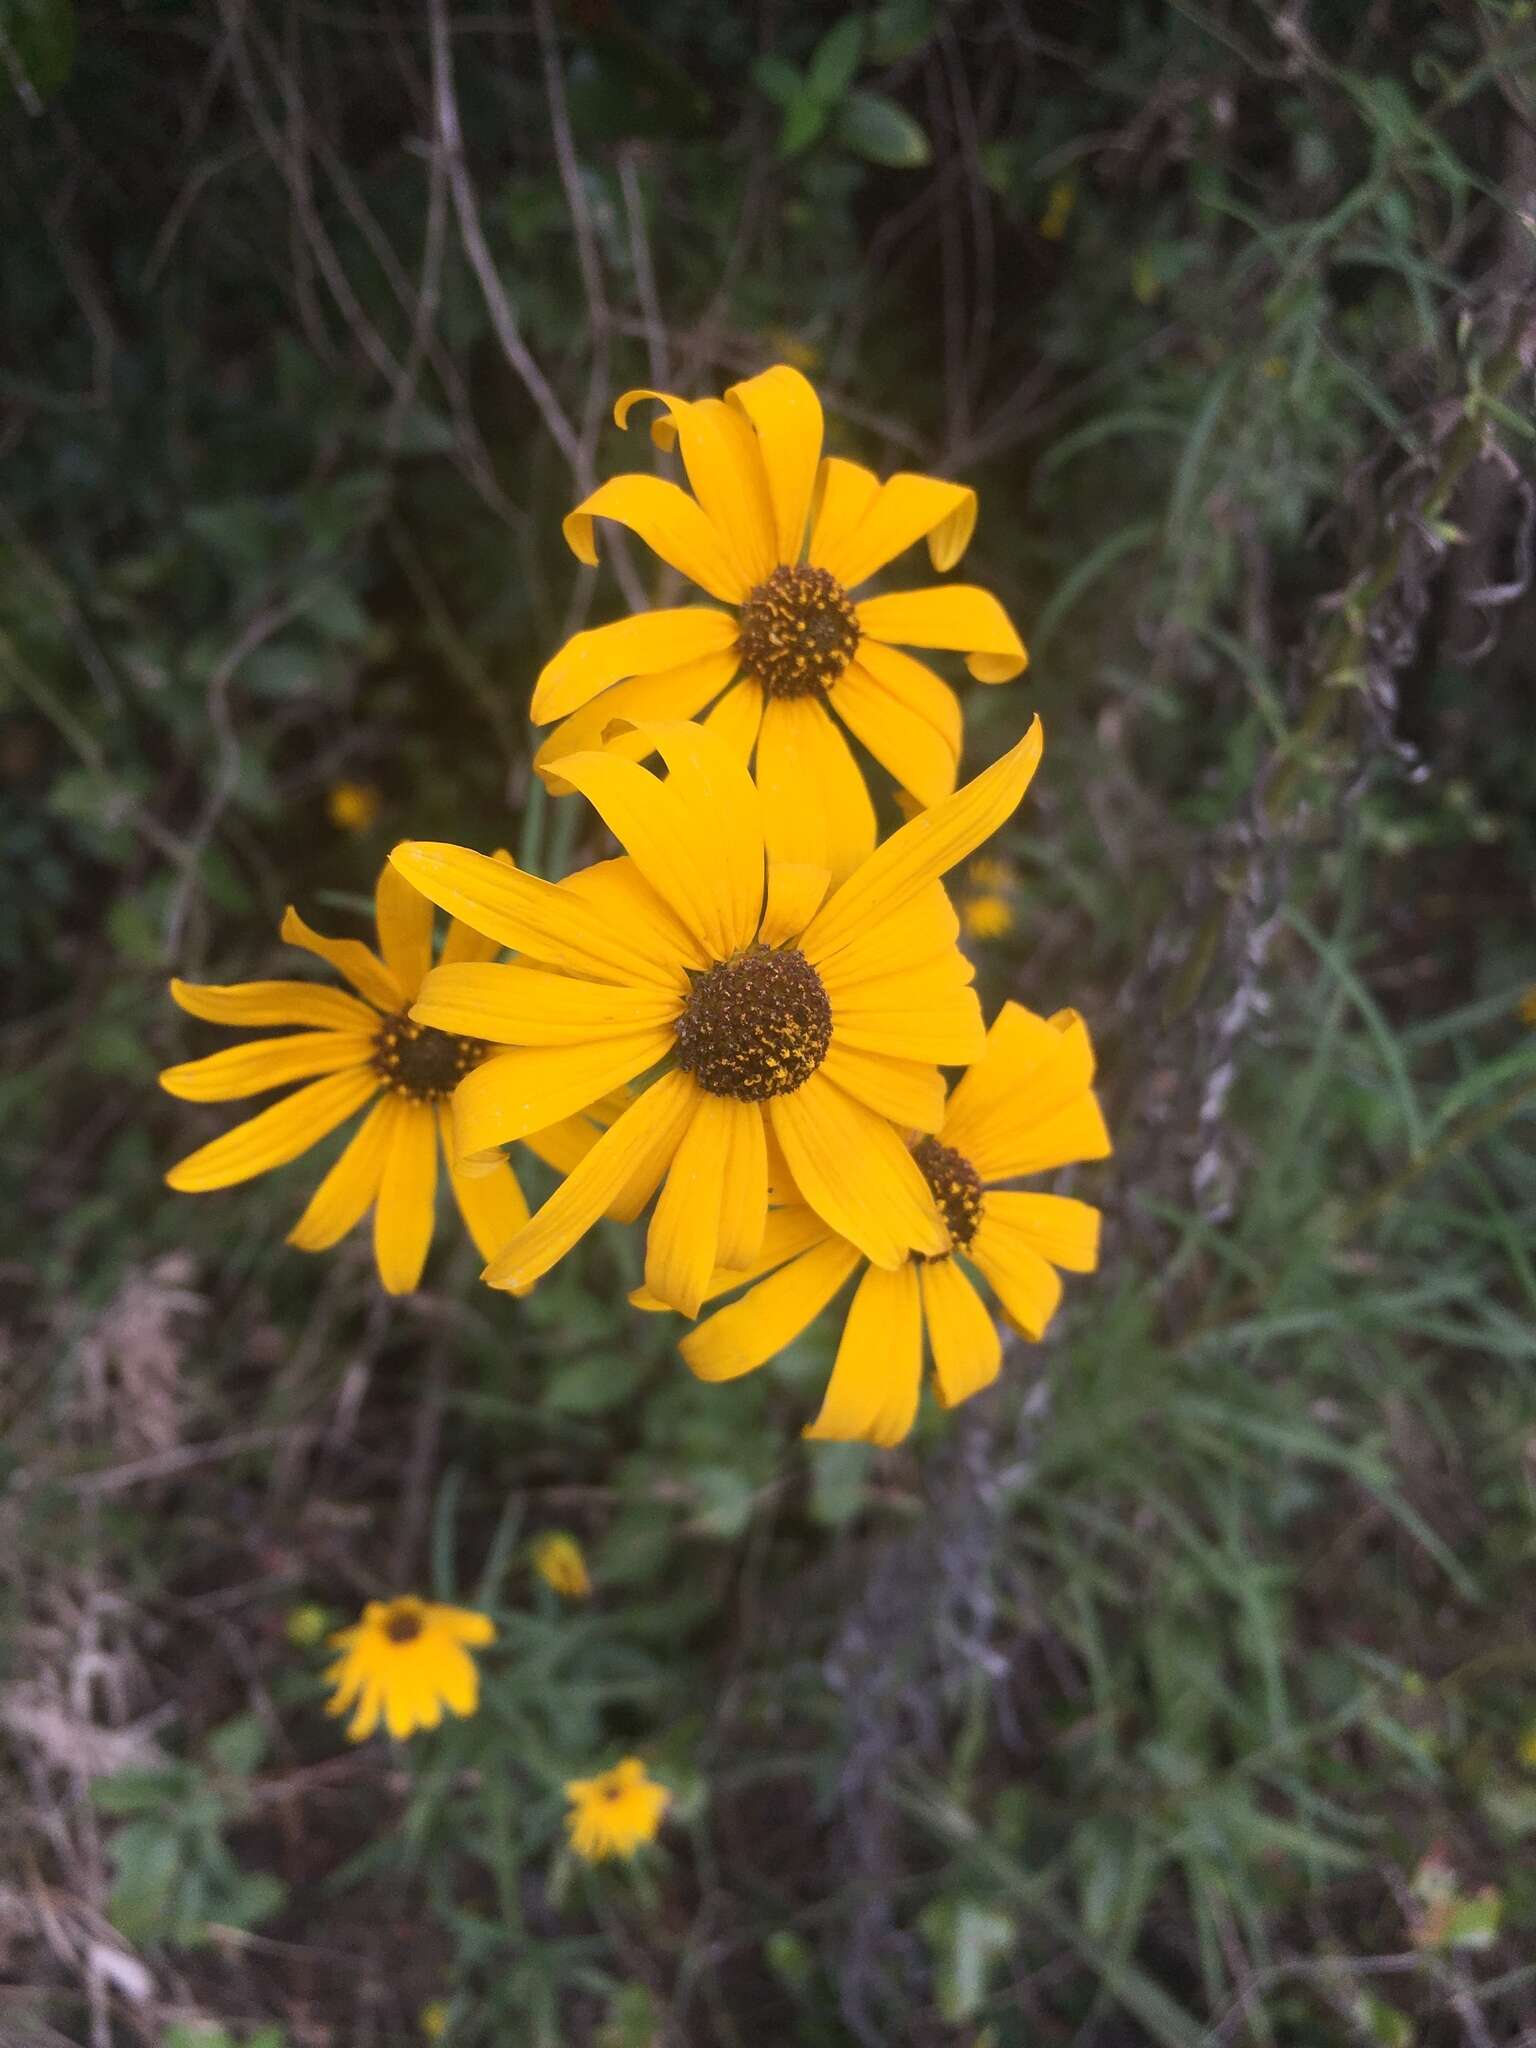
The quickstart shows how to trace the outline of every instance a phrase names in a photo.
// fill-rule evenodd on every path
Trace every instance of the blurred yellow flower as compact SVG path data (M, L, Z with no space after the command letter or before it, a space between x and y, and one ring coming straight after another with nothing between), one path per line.
M443 2038L447 2031L449 2017L448 2006L443 2001L432 2001L422 2007L418 2022L423 2039L434 2042Z
M380 792L371 785L344 780L333 784L327 792L326 807L329 820L337 829L360 835L368 831L375 821L381 807Z
M1270 355L1261 364L1261 372L1265 378L1271 381L1282 381L1288 376L1289 366L1285 357L1278 355Z
M564 1531L549 1531L536 1538L531 1548L532 1563L537 1573L556 1593L573 1600L584 1600L591 1596L592 1585L582 1548L572 1535Z
M983 894L962 900L960 914L964 928L971 937L984 940L1002 936L1012 929L1014 918L1011 906L1003 896L995 894Z
M1520 1762L1529 1767L1536 1768L1536 1722L1532 1722L1525 1728L1519 1740L1517 1752Z
M1518 1012L1523 1022L1536 1027L1536 984L1532 984L1521 997L1518 1006Z
M595 1863L611 1857L628 1858L656 1836L673 1795L666 1787L649 1778L642 1760L628 1756L613 1768L592 1779L567 1782L564 1789L572 1807L565 1820L573 1848L586 1862Z
M975 779L901 828L838 886L823 865L775 860L765 847L765 811L741 757L710 727L669 721L644 728L671 771L663 781L636 762L593 751L563 758L562 771L592 802L627 853L551 886L451 844L404 843L391 856L417 888L523 955L515 965L442 966L428 977L412 1014L415 1023L508 1046L470 1074L453 1099L456 1149L472 1158L572 1111L599 1091L655 1073L540 1210L485 1269L491 1286L526 1287L551 1268L622 1195L632 1216L661 1188L647 1236L646 1285L683 1314L695 1314L716 1264L751 1265L764 1240L773 1159L784 1159L802 1198L879 1266L896 1267L911 1249L940 1253L947 1241L930 1193L896 1125L933 1131L943 1117L942 1065L979 1056L985 1037L971 966L956 946L957 918L937 878L973 852L1020 804L1043 747L1038 719L1023 740Z
M1050 189L1045 209L1038 223L1038 231L1044 239L1055 241L1062 239L1075 206L1077 191L1076 180L1062 179L1055 182Z
M1067 1010L1047 1019L1009 1002L989 1032L985 1053L956 1084L938 1135L917 1140L913 1155L945 1218L947 1245L942 1255L911 1258L892 1271L871 1266L805 1208L791 1205L773 1210L761 1259L749 1272L717 1271L708 1298L752 1283L744 1294L690 1331L679 1346L686 1363L703 1380L726 1381L757 1368L800 1335L861 1268L821 1411L803 1434L812 1438L894 1445L907 1435L918 1411L926 1335L940 1403L954 1407L991 1383L1001 1369L1001 1344L992 1315L960 1262L978 1268L1016 1332L1040 1339L1061 1301L1059 1270L1090 1273L1097 1265L1100 1215L1086 1202L1053 1194L1005 1190L1000 1183L1109 1155L1110 1141L1093 1084L1094 1058L1086 1026ZM642 1289L630 1298L643 1309L663 1305Z
M1016 875L1012 864L1004 859L992 856L982 856L972 861L967 870L967 879L979 891L995 893L1011 893L1016 884Z
M290 1643L299 1648L311 1648L321 1640L328 1626L328 1617L325 1609L313 1603L307 1603L293 1608L286 1617L285 1632Z
M374 1731L382 1717L390 1735L398 1739L439 1724L444 1707L461 1718L473 1715L478 1704L478 1673L467 1648L483 1646L495 1640L492 1620L479 1612L403 1596L388 1602L369 1601L359 1622L330 1636L329 1643L343 1653L325 1674L325 1682L336 1689L325 1711L335 1717L354 1709L346 1732L350 1740L363 1741Z
M560 721L535 761L553 790L564 791L563 759L602 745L636 761L653 750L652 721L708 717L740 758L755 759L769 853L775 859L819 866L841 881L874 847L877 823L864 776L842 733L844 727L925 807L954 790L961 750L961 706L948 684L902 648L957 650L977 680L1002 683L1025 670L1027 653L1003 606L988 591L966 583L887 592L857 600L850 594L921 539L940 574L957 564L975 529L977 497L966 485L913 473L881 479L855 462L822 454L823 416L817 393L796 368L782 363L716 397L694 402L646 389L627 392L614 409L621 428L637 402L660 402L651 437L666 449L678 445L693 494L650 473L615 476L586 498L563 521L567 542L582 562L596 563L595 524L600 517L625 526L717 602L642 613L575 634L539 674L531 709L536 725Z
M478 1039L421 1027L407 1015L433 963L433 907L396 868L386 864L377 881L376 908L379 953L355 939L329 940L308 927L291 906L284 915L282 937L338 969L357 994L309 981L282 980L220 986L170 982L172 1000L192 1016L223 1025L310 1027L248 1042L162 1071L159 1085L182 1100L209 1103L249 1098L301 1080L308 1084L179 1161L165 1177L174 1190L198 1193L226 1188L290 1163L370 1103L367 1115L316 1190L287 1241L304 1252L329 1250L372 1209L375 1264L386 1292L409 1293L420 1281L434 1228L439 1140L442 1134L453 1192L465 1225L485 1258L496 1254L528 1218L528 1207L510 1167L500 1160L472 1175L461 1171L449 1142L449 1100L457 1083L483 1060L489 1048ZM597 1135L591 1123L578 1118L529 1136L530 1150L567 1172ZM499 950L497 943L453 919L441 949L441 964L489 962Z

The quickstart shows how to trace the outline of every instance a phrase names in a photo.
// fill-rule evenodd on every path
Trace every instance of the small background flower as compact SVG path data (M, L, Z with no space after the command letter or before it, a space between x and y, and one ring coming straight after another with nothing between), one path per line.
M673 1796L668 1788L649 1777L644 1762L632 1755L594 1778L568 1782L564 1789L571 1804L566 1823L573 1850L587 1862L596 1863L612 1858L629 1859L643 1846L655 1839Z
M582 1548L573 1535L566 1531L552 1530L543 1533L534 1539L530 1549L531 1560L537 1573L552 1590L568 1599L584 1600L591 1596L592 1583Z
M339 830L362 836L374 825L380 812L382 799L378 790L371 785L353 781L338 781L327 790L326 807L329 820Z

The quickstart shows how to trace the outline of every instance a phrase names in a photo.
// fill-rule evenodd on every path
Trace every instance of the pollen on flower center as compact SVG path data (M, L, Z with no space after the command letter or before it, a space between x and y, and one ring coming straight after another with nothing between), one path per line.
M384 1625L384 1632L390 1641L397 1644L403 1644L414 1640L422 1633L423 1623L420 1613L412 1607L399 1606L392 1610Z
M756 945L698 976L676 1027L679 1064L708 1093L754 1102L794 1092L819 1068L831 1043L831 1005L816 970L800 951L791 948L772 950Z
M932 1137L923 1137L913 1148L913 1156L943 1216L955 1249L966 1249L974 1238L981 1221L984 1195L981 1177L974 1165L960 1152Z
M391 1090L421 1102L434 1102L449 1097L460 1080L485 1057L487 1047L483 1042L459 1037L416 1023L402 1014L385 1017L375 1040L374 1064Z
M825 569L782 565L774 569L765 582L752 589L740 608L739 642L744 666L760 683L767 696L791 698L822 693L839 678L859 646L860 630L854 609L842 587Z

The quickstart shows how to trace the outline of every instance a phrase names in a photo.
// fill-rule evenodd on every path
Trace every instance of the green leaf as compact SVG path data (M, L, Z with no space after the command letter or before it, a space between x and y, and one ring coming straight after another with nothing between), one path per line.
M886 4L878 6L873 17L870 56L874 62L888 64L911 54L921 46L934 31L932 0L886 0Z
M835 105L849 88L858 69L863 53L866 30L865 18L860 15L849 15L827 32L813 54L807 73L807 87L810 93L825 106Z
M182 1846L174 1829L155 1819L131 1821L119 1830L109 1845L116 1879L108 1901L108 1914L114 1926L134 1945L157 1938L164 1930L182 1862Z
M828 107L806 89L787 108L778 146L780 157L789 159L803 152L819 139L828 125L829 116Z
M973 1899L939 1901L922 1916L922 1931L935 1955L938 2011L947 2022L957 2025L975 2018L987 1996L987 1981L996 1961L1007 1954L1017 1940L1013 1918L992 1905Z
M867 161L887 168L910 169L925 167L931 160L931 147L923 128L899 105L883 95L857 91L838 111L836 133L844 147Z
M543 1406L560 1414L595 1415L614 1409L627 1400L642 1377L643 1367L638 1360L616 1352L596 1352L563 1366L553 1374L543 1394Z
M787 110L803 91L804 83L801 73L786 58L771 52L757 56L752 66L752 77L759 90L776 105Z
M209 1736L206 1743L207 1754L217 1768L233 1776L247 1777L257 1769L265 1752L267 1736L264 1729L255 1715L245 1714L224 1723Z
M104 1814L126 1817L158 1813L183 1796L186 1786L184 1774L178 1770L163 1771L127 1770L96 1781L90 1788L91 1803Z
M66 82L72 68L77 42L77 28L72 0L0 0L0 36L35 95L46 101Z

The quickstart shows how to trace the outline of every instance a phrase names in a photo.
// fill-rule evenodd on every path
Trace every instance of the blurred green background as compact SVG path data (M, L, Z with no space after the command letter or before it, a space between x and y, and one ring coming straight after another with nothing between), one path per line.
M893 0L869 6L535 0L0 0L0 1163L0 1400L0 2041L369 2048L436 2037L487 2048L1033 2048L1536 2040L1536 1333L1536 1038L1519 1005L1536 972L1530 363L1536 354L1536 10L1525 0ZM420 1296L381 1299L363 1238L320 1260L284 1248L315 1164L212 1198L170 1197L160 1174L223 1120L160 1095L155 1070L214 1043L170 1009L167 974L233 981L282 971L281 906L349 931L397 837L510 845L549 875L603 849L587 815L532 786L525 704L536 669L570 629L672 593L636 549L580 570L558 523L593 478L636 463L608 408L627 385L710 391L778 359L817 381L837 452L974 481L983 510L966 571L1003 595L1033 651L1025 680L965 696L971 772L1043 715L1046 765L1003 844L1013 929L974 946L986 999L1081 1008L1096 1033L1117 1158L1072 1183L1107 1210L1105 1265L995 1389L888 1455L798 1442L832 1353L825 1327L749 1380L704 1388L675 1359L676 1321L633 1315L634 1234L596 1234L522 1305L476 1287L474 1255L442 1233ZM319 1710L315 1632L406 1586L484 1602L504 1631L478 1719L406 1750L346 1749ZM634 1872L576 1873L560 1853L560 1779L638 1747L677 1792L676 1823ZM553 1525L583 1538L598 1595L568 1609L529 1577L526 1540ZM372 820L337 823L340 784L369 792Z

